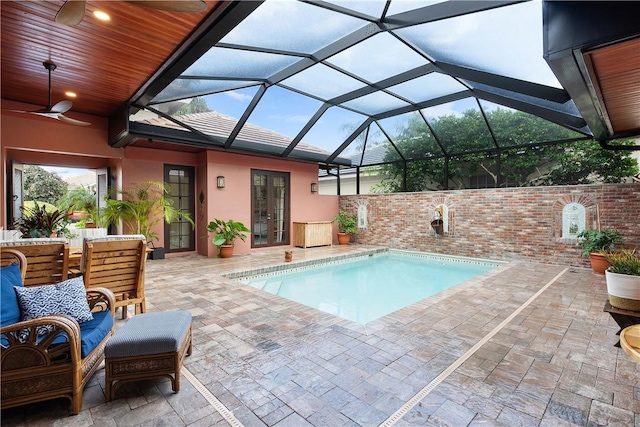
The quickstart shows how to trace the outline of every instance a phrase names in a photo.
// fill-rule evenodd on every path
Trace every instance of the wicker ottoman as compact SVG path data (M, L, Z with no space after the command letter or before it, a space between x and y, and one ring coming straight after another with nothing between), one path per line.
M105 357L105 384L106 400L110 401L114 398L115 387L121 382L138 380L161 376L167 376L171 379L173 392L178 392L180 387L180 370L185 356L191 354L191 313L187 311L169 311L140 314L131 318L108 340L104 351Z

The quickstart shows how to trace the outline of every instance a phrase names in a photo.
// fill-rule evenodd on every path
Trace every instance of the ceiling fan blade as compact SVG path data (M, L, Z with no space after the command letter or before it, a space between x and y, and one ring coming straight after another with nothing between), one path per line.
M55 22L66 25L70 26L74 26L79 24L83 19L85 15L86 4L86 0L67 0L59 10L55 17Z
M91 123L74 119L68 117L63 115L64 114L58 114L57 118L61 121L74 125L81 126L87 126L91 125Z
M126 1L144 7L166 11L174 12L193 13L197 13L207 10L207 5L205 0L163 0L159 1L137 0L124 0Z
M69 111L72 107L72 102L67 100L62 100L64 101L60 101L51 107L50 110L52 112L59 113L63 113Z
M72 105L72 101L65 100L57 103L51 107L47 107L32 111L27 111L30 113L44 115L52 115L56 114L63 113L71 109Z
M52 112L48 110L37 110L39 111L34 111L28 112L28 113L41 116L42 117L57 119L60 114L61 113Z

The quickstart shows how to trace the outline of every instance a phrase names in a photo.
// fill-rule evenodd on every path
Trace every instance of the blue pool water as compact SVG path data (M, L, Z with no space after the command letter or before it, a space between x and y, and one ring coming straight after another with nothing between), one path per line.
M497 267L500 263L482 262L462 262L453 258L429 258L386 253L359 260L291 272L246 279L243 282L271 293L346 319L364 324L428 297Z

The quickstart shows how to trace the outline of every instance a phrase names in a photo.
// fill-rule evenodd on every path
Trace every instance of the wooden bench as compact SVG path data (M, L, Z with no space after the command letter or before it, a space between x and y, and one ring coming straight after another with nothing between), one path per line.
M106 402L110 401L114 398L116 386L122 382L141 380L156 377L166 376L171 379L173 392L178 392L180 387L180 370L185 356L190 355L192 350L191 315L189 311L170 311L141 314L134 316L118 329L111 339L107 343L105 349L105 384Z

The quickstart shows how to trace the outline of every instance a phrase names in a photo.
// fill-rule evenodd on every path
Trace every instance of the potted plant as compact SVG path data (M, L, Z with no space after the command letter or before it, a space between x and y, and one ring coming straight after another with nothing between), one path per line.
M246 240L246 233L251 231L241 222L230 220L226 221L219 219L215 219L207 224L207 230L213 234L212 243L218 248L219 256L223 258L228 258L232 256L236 239Z
M169 190L165 182L147 181L142 183L134 183L127 187L116 192L122 195L122 199L108 199L104 214L107 221L117 222L122 221L127 227L130 234L141 234L145 236L147 241L155 248L153 241L159 238L152 228L164 219L168 223L180 218L187 220L194 227L194 222L189 214L173 206L173 200L168 197Z
M21 206L22 216L15 221L13 225L15 229L19 230L24 238L57 237L71 237L71 234L67 227L69 223L68 215L68 211L62 211L54 207L48 209L45 204L40 205L35 201L33 207Z
M82 185L69 191L58 201L58 205L70 211L82 211L82 218L76 225L77 228L93 228L97 227L104 228L108 227L109 223L102 210L97 207L97 201L95 191L86 186Z
M606 258L611 265L606 269L605 274L610 303L612 306L626 310L636 311L640 311L640 258L634 249L624 249L618 252L607 254Z
M577 235L578 239L577 245L582 249L581 256L589 256L592 269L597 274L603 274L609 265L609 263L605 257L604 253L608 253L618 245L624 242L623 236L615 229L600 230L590 229L585 229Z
M357 233L357 219L356 215L349 215L344 211L340 211L332 220L338 224L338 243L341 245L348 245L351 239L351 235Z

